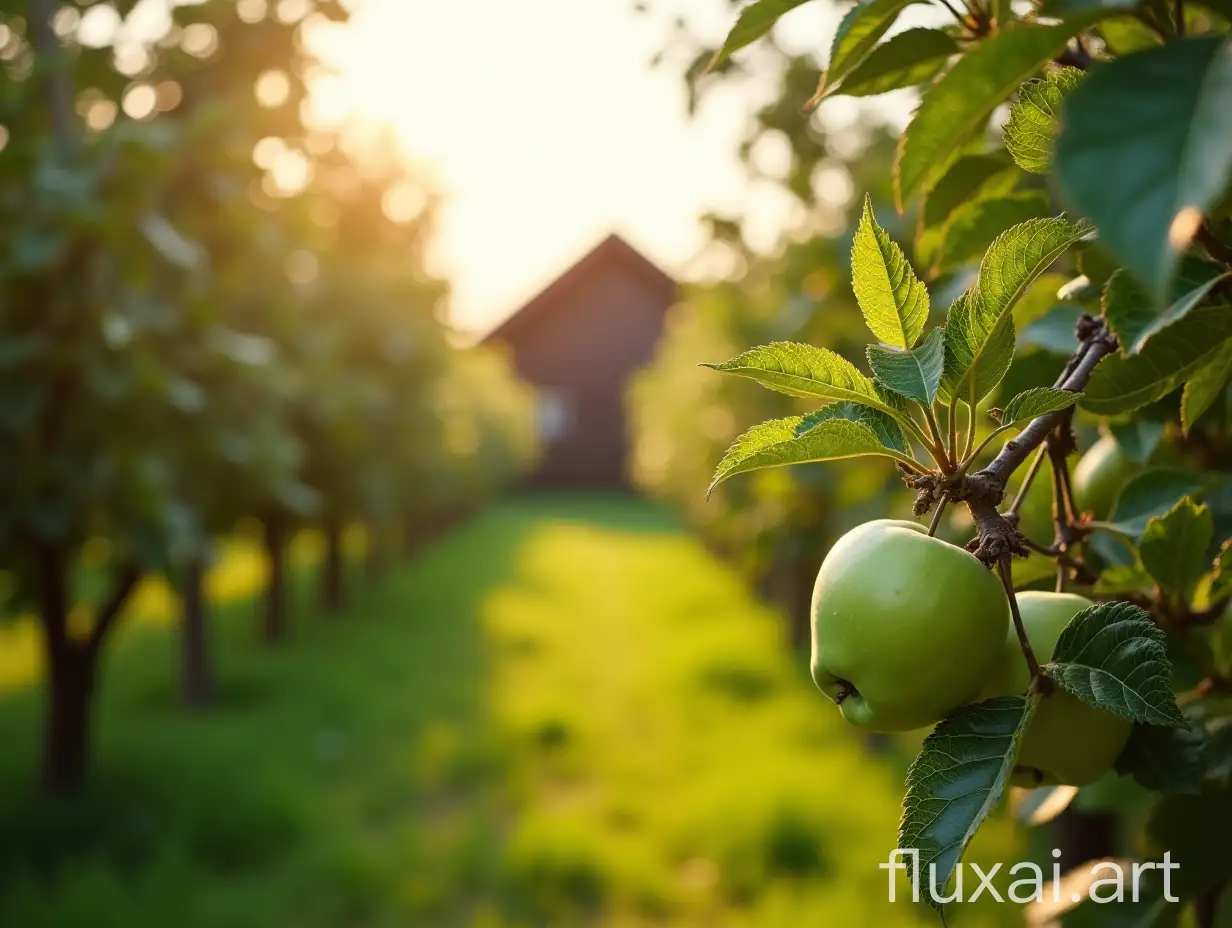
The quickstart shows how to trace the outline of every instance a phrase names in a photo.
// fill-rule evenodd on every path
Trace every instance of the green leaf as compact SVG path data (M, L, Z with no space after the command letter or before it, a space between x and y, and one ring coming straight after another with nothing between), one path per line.
M842 19L832 42L829 62L813 102L819 101L830 86L840 82L863 61L870 55L880 39L894 23L904 8L921 0L864 0L851 8Z
M941 226L959 209L977 200L1010 192L1022 175L1012 163L999 154L965 155L957 159L927 196L921 215L923 225L930 227Z
M1146 464L1158 446L1164 432L1164 423L1138 419L1128 422L1111 424L1109 428L1122 452L1137 464Z
M940 80L925 91L918 111L901 139L894 171L895 194L900 209L916 193L931 187L948 167L948 156L958 146L980 132L993 110L1047 62L1063 50L1069 38L1090 22L1085 19L1054 26L1017 25L996 33L967 52Z
M1072 223L1061 217L1026 221L1006 231L991 244L980 266L978 284L986 311L1002 314L1008 312L1037 278L1072 245L1091 231L1086 222Z
M1110 50L1120 58L1137 51L1161 45L1163 41L1160 36L1149 28L1137 17L1130 15L1112 17L1100 24L1100 30Z
M1047 676L1066 692L1105 711L1145 724L1175 726L1186 726L1173 694L1172 669L1167 657L1164 634L1146 611L1132 604L1112 602L1096 605L1077 614L1060 634L1053 653L1053 660L1044 666Z
M946 227L940 252L930 269L933 274L981 258L992 241L999 235L1015 225L1034 219L1048 217L1051 211L1048 197L1043 191L1025 191L978 200L956 213Z
M1013 307L1037 278L1071 245L1088 232L1085 224L1073 224L1062 218L1028 220L1008 230L994 241L982 260L976 287L952 306L946 325L946 368L942 383L947 396L960 398L973 406L997 385L1013 360L1014 344Z
M823 95L871 96L902 88L915 86L933 78L959 49L956 39L944 31L926 28L913 28L897 34L875 48L837 84L828 84Z
M1122 565L1118 564L1105 568L1099 577L1095 588L1097 593L1109 596L1128 593L1132 593L1154 587L1154 582L1151 576L1138 565Z
M1161 313L1156 311L1154 300L1147 294L1128 271L1123 269L1113 274L1106 285L1102 299L1103 312L1120 340L1126 356L1139 354L1152 336L1183 317L1199 305L1217 284L1229 276L1220 265L1192 256L1185 256L1171 285L1168 308Z
M1051 273L1042 275L1032 284L1014 307L1013 312L1016 325L1022 329L1039 319L1048 315L1062 303L1057 292L1067 283L1067 277L1061 274Z
M1082 406L1092 412L1107 415L1133 411L1159 399L1177 389L1185 379L1214 354L1232 334L1232 308L1226 305L1200 307L1153 336L1138 355L1131 357L1110 356L1100 362L1088 383Z
M870 345L867 350L868 362L878 383L888 389L925 405L930 405L936 395L944 367L945 355L944 330L939 327L933 330L925 341L911 352Z
M1232 338L1197 368L1186 382L1183 390L1181 408L1181 420L1183 433L1188 436L1193 425L1224 391L1232 374Z
M928 191L920 214L919 235L926 227L941 228L959 211L980 200L1010 193L1024 175L1004 153L964 155L955 159L934 187Z
M1043 79L1034 79L1023 84L1019 92L1019 99L1012 104L1004 132L1005 145L1018 165L1030 173L1044 174L1050 171L1054 141L1059 128L1061 104L1065 96L1075 88L1085 75L1077 68L1065 67L1048 73Z
M1227 102L1232 95L1232 50L1215 37L1204 36L1175 41L1100 65L1064 102L1064 126L1056 142L1055 173L1063 193L1078 211L1096 221L1101 239L1144 284L1156 304L1164 302L1178 257L1193 235L1203 214L1222 195L1232 169L1232 109Z
M755 0L740 12L738 19L711 63L710 68L717 67L732 54L758 40L768 33L782 16L809 1L807 0Z
M882 444L874 430L862 422L837 417L821 422L809 430L799 432L803 417L791 417L766 422L749 429L734 442L718 465L708 490L708 494L722 481L736 474L772 467L840 459L866 455L879 455L914 464L911 458Z
M1206 771L1207 743L1203 730L1198 726L1187 728L1162 727L1154 725L1135 724L1129 741L1116 763L1116 772L1122 776L1132 776L1143 788L1162 793L1197 793L1201 788Z
M949 881L976 832L999 801L1009 781L1022 737L1034 714L1039 697L1006 696L967 706L941 722L925 740L920 752L908 769L897 847L919 850L918 874L909 874L922 888L924 899L936 907L929 889L929 865L935 865L935 889L940 894Z
M1163 468L1153 468L1141 472L1130 479L1121 490L1108 521L1096 525L1137 540L1144 531L1150 518L1169 512L1183 497L1199 494L1207 487L1207 481L1200 476L1186 471Z
M1198 259L1184 259L1177 276L1173 281L1174 289L1178 291L1169 307L1145 326L1126 353L1131 355L1138 354L1148 345L1150 339L1168 326L1182 318L1202 303L1216 285L1232 276L1217 265Z
M1157 315L1151 298L1141 287L1130 272L1124 269L1119 269L1113 273L1104 286L1101 298L1102 313L1126 353L1142 332Z
M867 405L900 419L902 414L893 400L885 397L873 381L835 352L809 345L787 342L777 342L747 350L732 360L718 364L705 364L701 366L751 379L771 389L790 395L827 401L847 401Z
M1006 405L1002 413L1001 428L1014 427L1043 415L1068 408L1077 402L1082 394L1051 387L1040 387L1027 390L1014 396Z
M833 403L806 415L797 427L798 436L810 430L822 422L837 418L860 422L871 428L880 442L888 448L907 454L910 450L901 428L895 420L883 412L864 405L853 403Z
M1149 518L1138 544L1139 556L1144 567L1165 590L1181 595L1187 601L1191 597L1197 582L1206 569L1206 552L1213 535L1213 519L1208 505L1197 505L1188 495L1165 514Z
M872 211L871 199L866 195L862 217L855 235L851 252L853 289L869 328L876 337L887 344L902 349L912 349L922 332L929 314L929 297L927 289L917 277L901 249L877 223Z
M948 311L946 322L946 356L940 395L948 404L960 399L973 407L999 383L1012 363L1015 349L1015 330L1011 313L998 317L991 317L983 313L978 288L964 292Z

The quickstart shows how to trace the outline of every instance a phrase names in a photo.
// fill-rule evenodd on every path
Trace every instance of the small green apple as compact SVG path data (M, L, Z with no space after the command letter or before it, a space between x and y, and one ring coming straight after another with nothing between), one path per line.
M967 551L927 534L922 526L908 521L878 520L860 526L844 535L827 554L817 577L812 600L812 677L822 691L837 703L848 722L877 731L904 731L935 723L974 699L1000 664L1009 623L1008 600L998 579Z
M1139 469L1139 465L1125 454L1113 436L1107 435L1100 439L1082 456L1074 467L1072 484L1075 503L1080 513L1089 511L1098 519L1107 519L1119 492L1127 480Z
M1111 768L1127 742L1132 728L1132 722L1084 702L1054 686L1052 693L1042 700L1023 739L1013 778L1014 783L1021 786L1064 785L1082 786L1094 782ZM1042 664L1051 659L1061 632L1077 613L1094 605L1092 601L1074 594L1029 591L1016 594L1023 624L1037 660ZM982 694L981 699L1025 692L1030 682L1030 677L1012 621L1000 667Z

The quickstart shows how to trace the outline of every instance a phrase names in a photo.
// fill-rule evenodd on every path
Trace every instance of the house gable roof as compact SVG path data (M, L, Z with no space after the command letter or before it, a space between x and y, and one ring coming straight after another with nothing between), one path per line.
M544 321L551 315L553 307L563 304L563 296L604 265L619 265L645 278L669 294L678 286L674 279L618 235L612 233L541 291L482 338L481 343L512 341L527 330Z

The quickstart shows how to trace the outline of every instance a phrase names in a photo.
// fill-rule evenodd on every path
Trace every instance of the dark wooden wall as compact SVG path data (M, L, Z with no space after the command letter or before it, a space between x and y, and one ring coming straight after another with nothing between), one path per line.
M505 343L511 350L517 373L545 394L562 398L567 420L564 435L555 441L544 441L543 456L533 482L542 486L625 486L628 450L625 396L630 377L651 360L661 334L665 311L675 299L675 283L622 242L610 239L526 307L489 340Z

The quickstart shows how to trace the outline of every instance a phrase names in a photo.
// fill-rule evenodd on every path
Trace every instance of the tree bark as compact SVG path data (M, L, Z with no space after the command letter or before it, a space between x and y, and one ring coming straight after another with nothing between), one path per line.
M266 517L264 521L264 538L269 571L261 636L265 644L274 645L286 640L288 632L288 616L286 562L286 532L282 516L274 514Z
M49 793L60 795L75 792L84 783L87 767L90 704L95 682L95 660L89 652L77 646L70 646L50 661L48 671L48 695L41 777L42 787Z
M343 606L345 597L344 574L343 530L339 519L332 517L325 519L323 528L325 545L321 581L321 604L328 611L337 611Z
M188 709L201 709L212 702L215 690L204 588L205 566L201 557L193 557L185 567L180 593L182 612L182 703Z
M125 604L140 578L140 570L134 564L122 564L114 571L111 590L98 607L93 628L85 640L71 638L68 625L70 604L69 569L70 559L66 549L50 544L37 544L35 550L39 609L47 666L45 726L40 780L44 790L54 794L67 794L76 791L84 781L88 761L90 711L101 650L107 636L118 620Z

